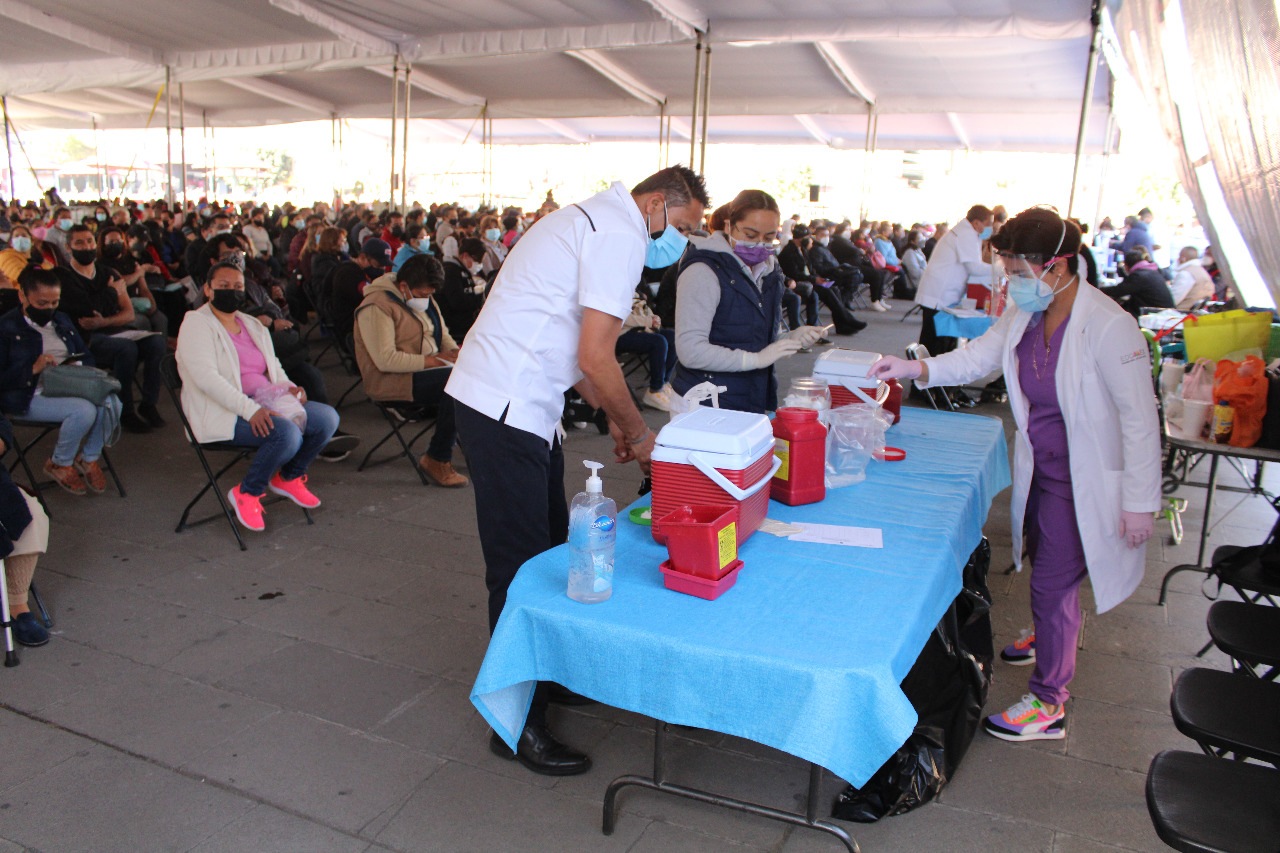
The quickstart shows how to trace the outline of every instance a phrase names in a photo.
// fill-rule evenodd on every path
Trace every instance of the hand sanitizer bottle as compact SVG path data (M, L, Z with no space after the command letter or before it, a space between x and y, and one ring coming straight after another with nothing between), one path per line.
M605 601L611 596L616 532L616 506L613 500L603 495L602 482L597 471L604 466L599 462L585 461L584 465L593 471L586 484L586 491L577 494L571 503L569 526L570 561L568 588L569 597L582 603L596 603Z

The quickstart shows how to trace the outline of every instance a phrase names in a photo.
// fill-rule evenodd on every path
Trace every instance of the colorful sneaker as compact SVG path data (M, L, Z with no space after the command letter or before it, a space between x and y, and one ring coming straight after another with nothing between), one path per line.
M228 491L228 495L238 519L245 528L255 532L261 532L265 529L264 514L260 496L255 496L242 493L239 484Z
M1047 713L1042 702L1032 694L1025 694L1020 701L1000 714L987 717L982 725L988 733L998 738L1010 741L1052 740L1065 738L1065 709L1060 706L1056 714Z
M87 462L81 457L76 458L75 467L81 474L85 483L89 490L97 494L102 494L107 486L105 475L98 460Z
M1036 658L1035 645L1035 634L1033 629L1022 630L1018 640L1002 649L1000 656L1002 660L1011 665L1022 666L1033 664Z
M299 506L309 510L321 506L321 501L306 486L307 478L306 474L293 480L285 480L278 471L270 480L268 486L269 490L290 500Z

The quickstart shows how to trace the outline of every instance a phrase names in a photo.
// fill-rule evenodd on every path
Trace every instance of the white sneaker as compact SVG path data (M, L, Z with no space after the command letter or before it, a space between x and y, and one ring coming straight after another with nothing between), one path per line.
M893 305L887 300L882 298L879 303L887 310L892 309Z
M642 399L643 404L651 408L662 411L670 411L670 401L665 394L665 389L656 392L652 391L646 391Z
M872 309L878 312L886 312L888 309L884 306L883 302L874 302L870 304Z

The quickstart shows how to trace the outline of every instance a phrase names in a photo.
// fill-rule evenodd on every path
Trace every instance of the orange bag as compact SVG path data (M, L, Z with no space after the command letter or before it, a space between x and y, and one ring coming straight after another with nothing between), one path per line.
M1229 445L1237 447L1253 447L1261 437L1268 392L1268 382L1265 372L1265 363L1258 356L1248 356L1241 362L1223 360L1218 363L1215 373L1214 390L1215 401L1224 400L1234 408L1234 423Z

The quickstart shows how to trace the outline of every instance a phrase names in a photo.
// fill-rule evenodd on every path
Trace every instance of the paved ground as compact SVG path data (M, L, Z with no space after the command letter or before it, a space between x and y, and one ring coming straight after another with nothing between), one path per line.
M202 482L193 454L173 426L152 437L127 436L115 453L129 497L52 495L54 541L36 579L57 620L51 644L23 652L21 667L0 670L0 851L543 851L815 851L836 849L820 834L636 791L624 794L617 833L600 835L600 801L605 784L619 773L644 770L652 749L650 721L610 708L558 709L556 727L597 761L590 775L560 780L538 777L488 753L485 726L466 698L486 645L484 590L471 493L422 487L403 461L357 474L354 460L314 468L311 485L326 500L311 528L291 506L270 507L267 534L250 535L250 550L241 554L222 520L182 534L172 532L181 508ZM1146 582L1132 600L1104 617L1089 616L1066 741L1014 746L979 734L958 775L935 804L870 826L850 825L865 850L1024 851L1159 850L1143 801L1144 770L1155 751L1195 746L1175 733L1167 712L1171 682L1204 641L1206 601L1195 576L1182 575L1166 608L1154 603L1164 569L1193 557L1204 493L1190 489L1186 543L1151 545ZM805 782L805 767L785 754L715 733L684 733L673 748L674 778L716 784L767 803L793 807ZM992 578L998 643L1008 642L1029 622L1026 577L1001 575L1010 539L1006 492L998 497L986 529L998 556ZM870 314L871 328L841 344L896 353L917 334L918 320ZM1214 530L1213 542L1257 542L1273 520L1269 507L1254 499ZM568 439L570 494L580 486L580 458L608 459L609 441L579 430ZM1027 670L998 665L989 707L1001 708L1024 692ZM343 410L344 427L367 438L384 432L371 406L360 403ZM611 466L605 491L623 501L636 492L638 472ZM786 363L783 380L808 369L811 355ZM1212 651L1200 664L1224 668L1224 657ZM330 362L330 388L346 388ZM977 412L1000 417L1003 407L985 406Z

